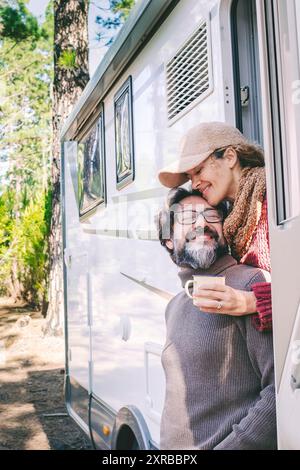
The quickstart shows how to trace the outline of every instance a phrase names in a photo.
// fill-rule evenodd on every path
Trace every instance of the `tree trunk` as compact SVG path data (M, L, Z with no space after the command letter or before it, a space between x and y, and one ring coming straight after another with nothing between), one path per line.
M50 271L49 280L49 304L46 318L45 333L50 334L61 334L63 330L63 294L62 267L63 259L60 202L60 130L71 110L81 94L89 79L88 66L88 6L89 0L54 0L54 75L53 98L53 158L51 170L52 200L52 217L49 243L50 257L49 267Z
M24 300L22 295L23 293L23 287L19 280L18 276L19 270L18 265L16 260L13 260L11 268L10 276L7 280L7 287L9 295L9 296L15 303L20 300Z

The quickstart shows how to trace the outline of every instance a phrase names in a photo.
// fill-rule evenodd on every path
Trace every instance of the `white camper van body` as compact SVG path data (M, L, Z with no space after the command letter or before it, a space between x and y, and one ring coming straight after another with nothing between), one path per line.
M176 267L158 242L154 218L168 191L158 184L157 170L176 159L180 137L192 126L202 121L226 121L241 128L248 137L261 143L265 147L271 246L272 284L279 448L300 449L300 437L297 428L300 417L300 370L297 345L300 340L300 289L297 275L300 258L297 242L300 238L299 195L300 176L299 161L300 99L296 81L300 79L300 9L298 0L289 0L289 11L277 0L270 2L237 0L172 0L142 0L137 3L128 20L99 66L64 126L62 133L62 186L66 355L66 400L69 413L91 438L95 446L102 449L159 448L159 429L165 389L164 375L160 358L165 340L165 309L168 302L181 289ZM83 167L88 145L101 155L98 182L102 189L94 200L84 197ZM290 103L282 82L287 76L290 81ZM282 35L293 44L278 44ZM126 155L116 163L117 152Z

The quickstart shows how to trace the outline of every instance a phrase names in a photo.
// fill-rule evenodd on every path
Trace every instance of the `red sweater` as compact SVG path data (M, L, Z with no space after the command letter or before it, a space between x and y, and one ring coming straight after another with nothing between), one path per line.
M256 229L253 235L248 251L239 262L263 269L271 273L270 257L269 238L267 211L267 200L265 199L263 203L261 216ZM271 289L271 283L258 283L251 286L257 300L257 314L253 315L253 323L256 329L260 331L270 331L272 328L272 312Z

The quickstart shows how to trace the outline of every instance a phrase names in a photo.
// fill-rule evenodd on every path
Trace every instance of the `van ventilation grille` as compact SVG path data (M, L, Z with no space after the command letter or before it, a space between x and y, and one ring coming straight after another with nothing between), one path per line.
M177 53L167 65L166 69L167 79L167 97L168 119L171 120L185 109L197 99L205 94L210 87L209 66L208 38L207 27L207 23L205 20L193 35Z

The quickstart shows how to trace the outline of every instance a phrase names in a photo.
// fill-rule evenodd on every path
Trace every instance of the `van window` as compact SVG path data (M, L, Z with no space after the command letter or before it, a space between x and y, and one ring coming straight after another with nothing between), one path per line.
M132 82L130 76L115 96L114 100L115 122L115 143L116 165L116 174L117 188L120 189L134 180L134 160L133 137L132 108Z
M236 125L250 141L254 141L262 145L263 140L262 129L262 117L260 87L260 76L258 46L258 39L256 9L255 0L233 0L231 8L232 34L234 75L235 83Z
M277 0L273 2L265 1L268 30L268 47L271 89L271 99L273 130L274 163L276 187L277 217L277 223L281 224L290 219L296 217L300 214L300 170L299 161L300 109L300 90L300 45L299 0L292 0L285 2Z
M89 130L86 134L78 143L77 151L78 163L78 188L79 208L80 216L84 215L90 210L94 208L98 205L105 202L105 172L104 149L104 118L103 107L101 113L94 125Z

